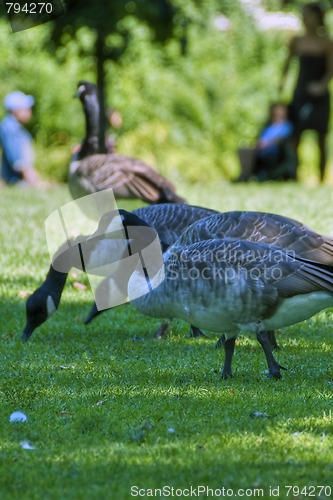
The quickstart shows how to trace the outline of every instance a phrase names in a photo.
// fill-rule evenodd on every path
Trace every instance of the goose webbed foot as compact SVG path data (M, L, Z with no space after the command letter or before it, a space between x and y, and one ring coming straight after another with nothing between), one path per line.
M192 325L190 327L190 338L208 338L200 329Z
M224 364L222 372L222 379L226 380L229 378L233 378L232 369L232 360L234 352L235 344L235 337L226 340L224 334L219 340L220 342L223 337L223 344L225 352L225 357Z
M224 368L223 367L222 374L222 379L224 380L228 380L230 378L234 378L234 377L231 371L230 372L228 371Z
M169 326L170 323L168 322L163 322L157 330L154 335L154 338L159 339L166 339Z
M275 359L272 352L272 348L266 331L262 329L259 321L258 323L258 328L256 336L258 341L262 347L266 358L269 372L268 378L279 379L281 378L280 368L286 370L286 368L282 367Z
M272 372L270 371L267 376L267 379L281 379L282 377L279 369L286 370L288 369L279 364L277 364L278 368L278 370L273 370Z
M267 332L267 336L269 340L272 350L272 351L276 351L280 350L280 348L277 342L274 330L270 330L268 331Z

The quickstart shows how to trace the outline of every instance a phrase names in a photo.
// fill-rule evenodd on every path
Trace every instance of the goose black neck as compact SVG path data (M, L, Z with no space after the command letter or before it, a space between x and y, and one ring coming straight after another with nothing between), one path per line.
M45 280L41 288L42 289L48 292L52 292L52 296L54 300L56 307L58 307L63 290L67 279L68 273L60 272L54 269L52 265L51 265Z
M99 146L99 129L100 111L98 99L98 95L89 95L84 98L83 103L83 107L85 116L86 128L86 132L84 140L83 140L79 154L79 160L87 156L100 153Z

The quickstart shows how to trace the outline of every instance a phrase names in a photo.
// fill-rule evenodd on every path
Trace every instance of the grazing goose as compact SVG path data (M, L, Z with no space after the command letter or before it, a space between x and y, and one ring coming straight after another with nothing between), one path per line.
M97 87L93 84L81 81L78 85L78 95L83 105L86 121L86 134L80 149L71 163L68 180L70 191L74 199L93 193L107 189L112 188L116 198L137 198L149 203L183 203L184 199L176 195L174 185L164 177L149 166L137 159L117 154L100 154L98 137L99 127L99 115L100 111L97 91Z
M70 240L70 244L64 243L57 251L44 282L27 300L26 305L26 323L21 338L26 340L31 336L35 329L43 323L57 310L66 281L70 269L74 267L79 270L85 271L88 269L97 269L110 264L112 257L115 261L120 260L127 246L127 241L123 239L113 240L99 240L94 244L89 241L89 236Z
M267 336L267 331L292 325L308 319L321 310L333 306L333 267L305 260L275 246L243 240L225 238L202 241L183 247L177 245L170 247L164 255L164 279L160 285L138 298L137 296L147 290L147 274L135 271L129 281L129 297L135 297L132 303L143 314L154 317L179 318L196 326L225 335L225 360L222 374L223 378L232 377L232 359L236 337L240 331L254 332L265 353L270 376L274 378L280 378L280 366L274 358Z
M59 272L59 264L56 268L51 265L45 281L28 299L26 303L26 324L23 331L22 338L27 340L36 328L46 321L53 312L58 308L66 281L68 273L72 267L82 268L81 263L78 259L77 246L74 241L72 246L72 250L64 253L58 251L58 255L63 255L63 259L62 272ZM164 249L172 245L180 235L184 229L195 221L218 212L213 210L184 204L159 204L140 208L133 211L143 222L155 228L160 237ZM114 240L102 239L94 245L89 245L89 251L96 250L95 255L108 261L108 256L122 251ZM99 229L105 225L105 218L109 220L108 214L104 215L99 224ZM99 312L95 305L90 315L93 317ZM162 334L166 327L162 325L161 330ZM199 334L195 328L193 334ZM97 267L101 264L99 262L93 267Z
M319 234L307 226L293 219L279 215L269 213L233 211L233 212L218 213L195 222L185 230L175 244L179 247L191 244L198 241L216 238L232 238L275 245L306 259L333 266L333 238ZM273 348L279 349L273 332L269 332L269 338Z
M175 249L199 241L217 238L233 238L275 245L294 253L303 258L319 262L324 264L333 265L333 238L322 236L300 222L281 215L261 212L252 212L232 211L234 212L216 213L196 221L185 229L180 237L174 244ZM111 213L107 213L101 220L103 224L103 232L110 232L106 225ZM269 332L269 339L273 348L278 348L274 332ZM94 311L92 310L89 321L94 317ZM140 211L135 211L136 215L140 217ZM159 236L163 240L162 234L159 230ZM165 323L162 327L165 335ZM134 224L133 217L131 217L131 224ZM170 239L169 245L173 243ZM220 340L217 345L221 345Z

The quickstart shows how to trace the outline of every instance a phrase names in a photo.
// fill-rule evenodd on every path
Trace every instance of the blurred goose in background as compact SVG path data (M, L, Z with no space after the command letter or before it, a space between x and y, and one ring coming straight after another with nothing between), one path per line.
M73 240L70 251L65 244L64 250L58 249L57 266L51 265L44 283L29 297L26 303L26 322L21 339L28 339L36 328L46 321L58 308L66 281L68 273L73 266L82 270L82 263L79 257L78 246ZM218 212L213 210L184 204L161 204L143 207L133 211L140 219L141 223L154 227L158 234L164 251L174 243L186 227L195 221ZM89 243L85 250L85 254L91 262L85 262L86 266L97 268L101 266L101 262L109 263L112 256L116 253L120 255L124 246L124 242L102 238ZM105 213L98 225L99 232L106 230L112 217ZM100 311L94 305L90 315L94 318ZM200 336L200 332L194 329L193 334ZM161 326L161 334L167 326ZM60 263L62 272L58 271Z
M129 295L135 308L148 316L164 318L179 318L199 327L225 335L225 360L222 374L223 378L232 377L232 360L236 338L241 331L254 332L264 351L268 366L270 377L280 378L280 366L274 358L267 336L267 331L292 325L308 319L321 310L333 306L333 267L303 259L295 255L290 255L284 249L262 243L226 238L202 241L186 246L181 246L177 243L164 253L164 267L165 277L161 284L147 293L147 273L134 272L129 281ZM121 214L124 224L127 224L125 210ZM129 222L133 225L133 214L129 214Z
M71 194L74 199L106 189L112 188L116 198L122 198L126 199L137 198L151 204L160 203L185 203L184 199L176 194L174 185L170 181L143 162L135 158L117 154L100 154L99 143L99 121L100 109L96 84L82 81L78 85L78 95L83 105L86 122L86 135L79 150L75 155L70 166L68 181Z

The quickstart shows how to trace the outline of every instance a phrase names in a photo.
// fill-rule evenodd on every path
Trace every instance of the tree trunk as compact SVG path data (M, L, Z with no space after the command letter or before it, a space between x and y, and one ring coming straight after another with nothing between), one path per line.
M102 30L98 30L97 33L96 49L97 67L97 84L99 95L100 108L99 127L99 149L101 153L106 153L105 142L106 116L105 109L105 70L104 65L106 57L105 56L105 36Z

